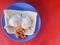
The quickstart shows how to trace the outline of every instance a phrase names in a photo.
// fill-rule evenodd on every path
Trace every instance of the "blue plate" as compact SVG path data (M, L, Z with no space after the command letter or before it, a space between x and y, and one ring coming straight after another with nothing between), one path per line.
M40 29L41 25L41 20L39 15L38 13L36 25L35 32L33 35L29 36L28 36L24 39L18 39L13 35L15 34L8 34L6 30L5 28L4 30L5 22L4 14L3 13L2 20L2 26L5 33L9 38L19 42L22 42L30 40L35 37L38 33ZM13 10L17 10L30 11L37 12L37 10L33 7L30 5L29 4L20 2L21 3L16 3L11 5L6 9L11 10L9 9Z

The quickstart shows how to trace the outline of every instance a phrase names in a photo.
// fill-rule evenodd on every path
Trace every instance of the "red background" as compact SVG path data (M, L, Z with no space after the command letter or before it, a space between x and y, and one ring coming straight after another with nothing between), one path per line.
M0 45L60 45L60 2L57 0L0 0ZM16 3L17 2L25 2L30 4L34 6L38 11L41 17L42 22L40 31L36 37L29 41L25 42L17 42L10 39L4 34L1 23L2 13L3 15L3 10L5 9L10 5L14 3Z

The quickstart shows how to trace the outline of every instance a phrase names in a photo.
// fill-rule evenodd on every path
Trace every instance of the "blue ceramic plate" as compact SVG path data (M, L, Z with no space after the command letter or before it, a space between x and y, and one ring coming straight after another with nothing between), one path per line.
M41 24L41 20L39 15L38 13L36 25L35 32L33 35L29 36L28 36L24 39L18 39L13 35L15 34L8 34L6 30L5 28L4 30L5 22L4 14L3 13L2 20L2 26L5 33L9 38L14 40L17 41L22 42L30 40L35 37L38 33L40 29ZM26 3L21 3L23 2L19 3L16 3L11 5L6 9L11 10L9 9L14 10L19 10L26 11L30 11L37 12L37 10L33 7L30 5Z

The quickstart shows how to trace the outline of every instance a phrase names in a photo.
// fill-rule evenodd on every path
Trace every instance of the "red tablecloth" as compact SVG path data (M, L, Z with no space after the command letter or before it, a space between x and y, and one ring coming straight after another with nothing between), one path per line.
M0 45L60 45L60 1L54 0L0 0ZM34 6L38 11L41 17L41 20L42 22L40 31L36 37L29 41L25 42L17 42L10 39L5 35L3 29L2 30L1 20L3 12L4 8L5 9L10 5L14 3L16 3L17 2L25 2L30 4Z

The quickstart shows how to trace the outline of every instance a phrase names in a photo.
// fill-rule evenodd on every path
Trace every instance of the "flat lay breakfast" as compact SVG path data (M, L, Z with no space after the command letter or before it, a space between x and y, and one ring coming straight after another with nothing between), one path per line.
M17 37L15 38L22 38L22 39L27 37L29 35L33 35L35 31L36 24L37 14L38 13L30 11L26 11L14 10L4 10L5 18L5 24L4 28L6 29L7 33L12 34L13 34Z

